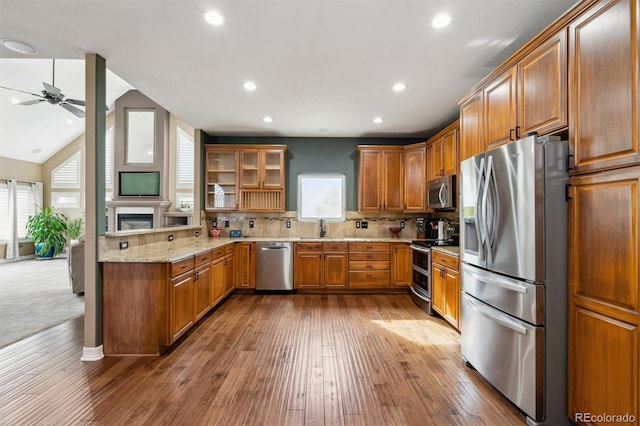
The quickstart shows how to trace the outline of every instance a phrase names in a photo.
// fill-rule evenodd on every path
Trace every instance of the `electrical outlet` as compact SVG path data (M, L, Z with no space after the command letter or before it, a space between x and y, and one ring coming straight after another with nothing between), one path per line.
M217 220L214 219L212 222L212 228L217 228Z
M200 236L200 232L199 231L195 231L195 237L199 237Z
M362 221L361 224L361 228L364 229L368 229L368 222L366 221Z
M405 223L406 222L402 221L400 223L400 227L402 230L405 226Z
M249 228L253 228L254 226L254 222L255 221L251 220L249 222Z
M128 241L121 241L119 244L120 251L121 250L123 250L128 248Z
M291 223L288 219L286 222L286 228L291 228Z
M174 240L174 236L173 234L169 234L168 237L168 241L170 242Z
M360 221L356 221L356 228L359 228L357 229L361 228L361 223Z
M230 222L227 218L224 222L224 227L227 228L230 226Z

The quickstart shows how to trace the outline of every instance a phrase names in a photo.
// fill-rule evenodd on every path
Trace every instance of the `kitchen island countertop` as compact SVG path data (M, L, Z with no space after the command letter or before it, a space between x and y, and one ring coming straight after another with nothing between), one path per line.
M112 250L100 253L99 262L146 263L164 263L177 261L213 249L237 242L278 241L291 242L365 242L411 243L412 238L393 238L375 237L357 238L351 237L339 238L271 237L210 238L206 237L195 240L153 243L121 250Z

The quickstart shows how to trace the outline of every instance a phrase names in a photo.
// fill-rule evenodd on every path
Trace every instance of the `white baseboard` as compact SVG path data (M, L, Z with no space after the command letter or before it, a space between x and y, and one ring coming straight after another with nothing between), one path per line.
M97 347L83 347L83 352L81 357L81 361L97 361L104 358L103 346L101 345Z

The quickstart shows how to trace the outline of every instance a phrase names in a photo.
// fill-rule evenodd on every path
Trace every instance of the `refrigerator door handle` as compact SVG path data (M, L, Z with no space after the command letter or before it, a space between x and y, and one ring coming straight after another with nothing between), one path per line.
M482 222L482 191L484 176L484 158L480 158L480 163L477 180L478 183L475 204L475 212L474 216L475 228L476 235L479 243L479 247L484 247L485 243L485 234L481 228Z
M491 172L492 166L492 157L488 157L485 176L483 185L482 196L482 205L481 209L482 213L482 224L484 232L483 245L487 244L488 245L490 237L488 224L487 221L488 218L487 215L489 191L489 180Z
M504 314L500 314L496 309L495 313L488 309L477 304L471 297L467 297L467 300L474 309L481 315L490 320L499 324L520 334L525 335L527 334L527 329L521 325L514 321L509 319Z
M496 180L495 173L495 167L493 167L493 157L489 157L488 175L487 182L487 187L489 187L489 195L491 211L492 215L491 222L491 233L488 245L493 248L495 242L496 236L496 229L499 222L499 207L499 193Z
M527 287L523 285L519 285L509 281L501 279L497 277L492 277L489 283L481 276L470 270L465 269L464 273L470 276L476 280L488 285L495 285L503 288L509 290L520 293L525 294L527 293Z

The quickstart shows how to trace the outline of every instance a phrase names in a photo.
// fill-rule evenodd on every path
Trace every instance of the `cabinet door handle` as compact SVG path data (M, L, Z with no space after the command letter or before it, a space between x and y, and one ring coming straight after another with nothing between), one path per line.
M515 131L513 128L509 130L509 140L513 141L514 139L515 141L514 135Z
M521 127L516 125L515 130L516 139L520 139L521 135L520 129Z

